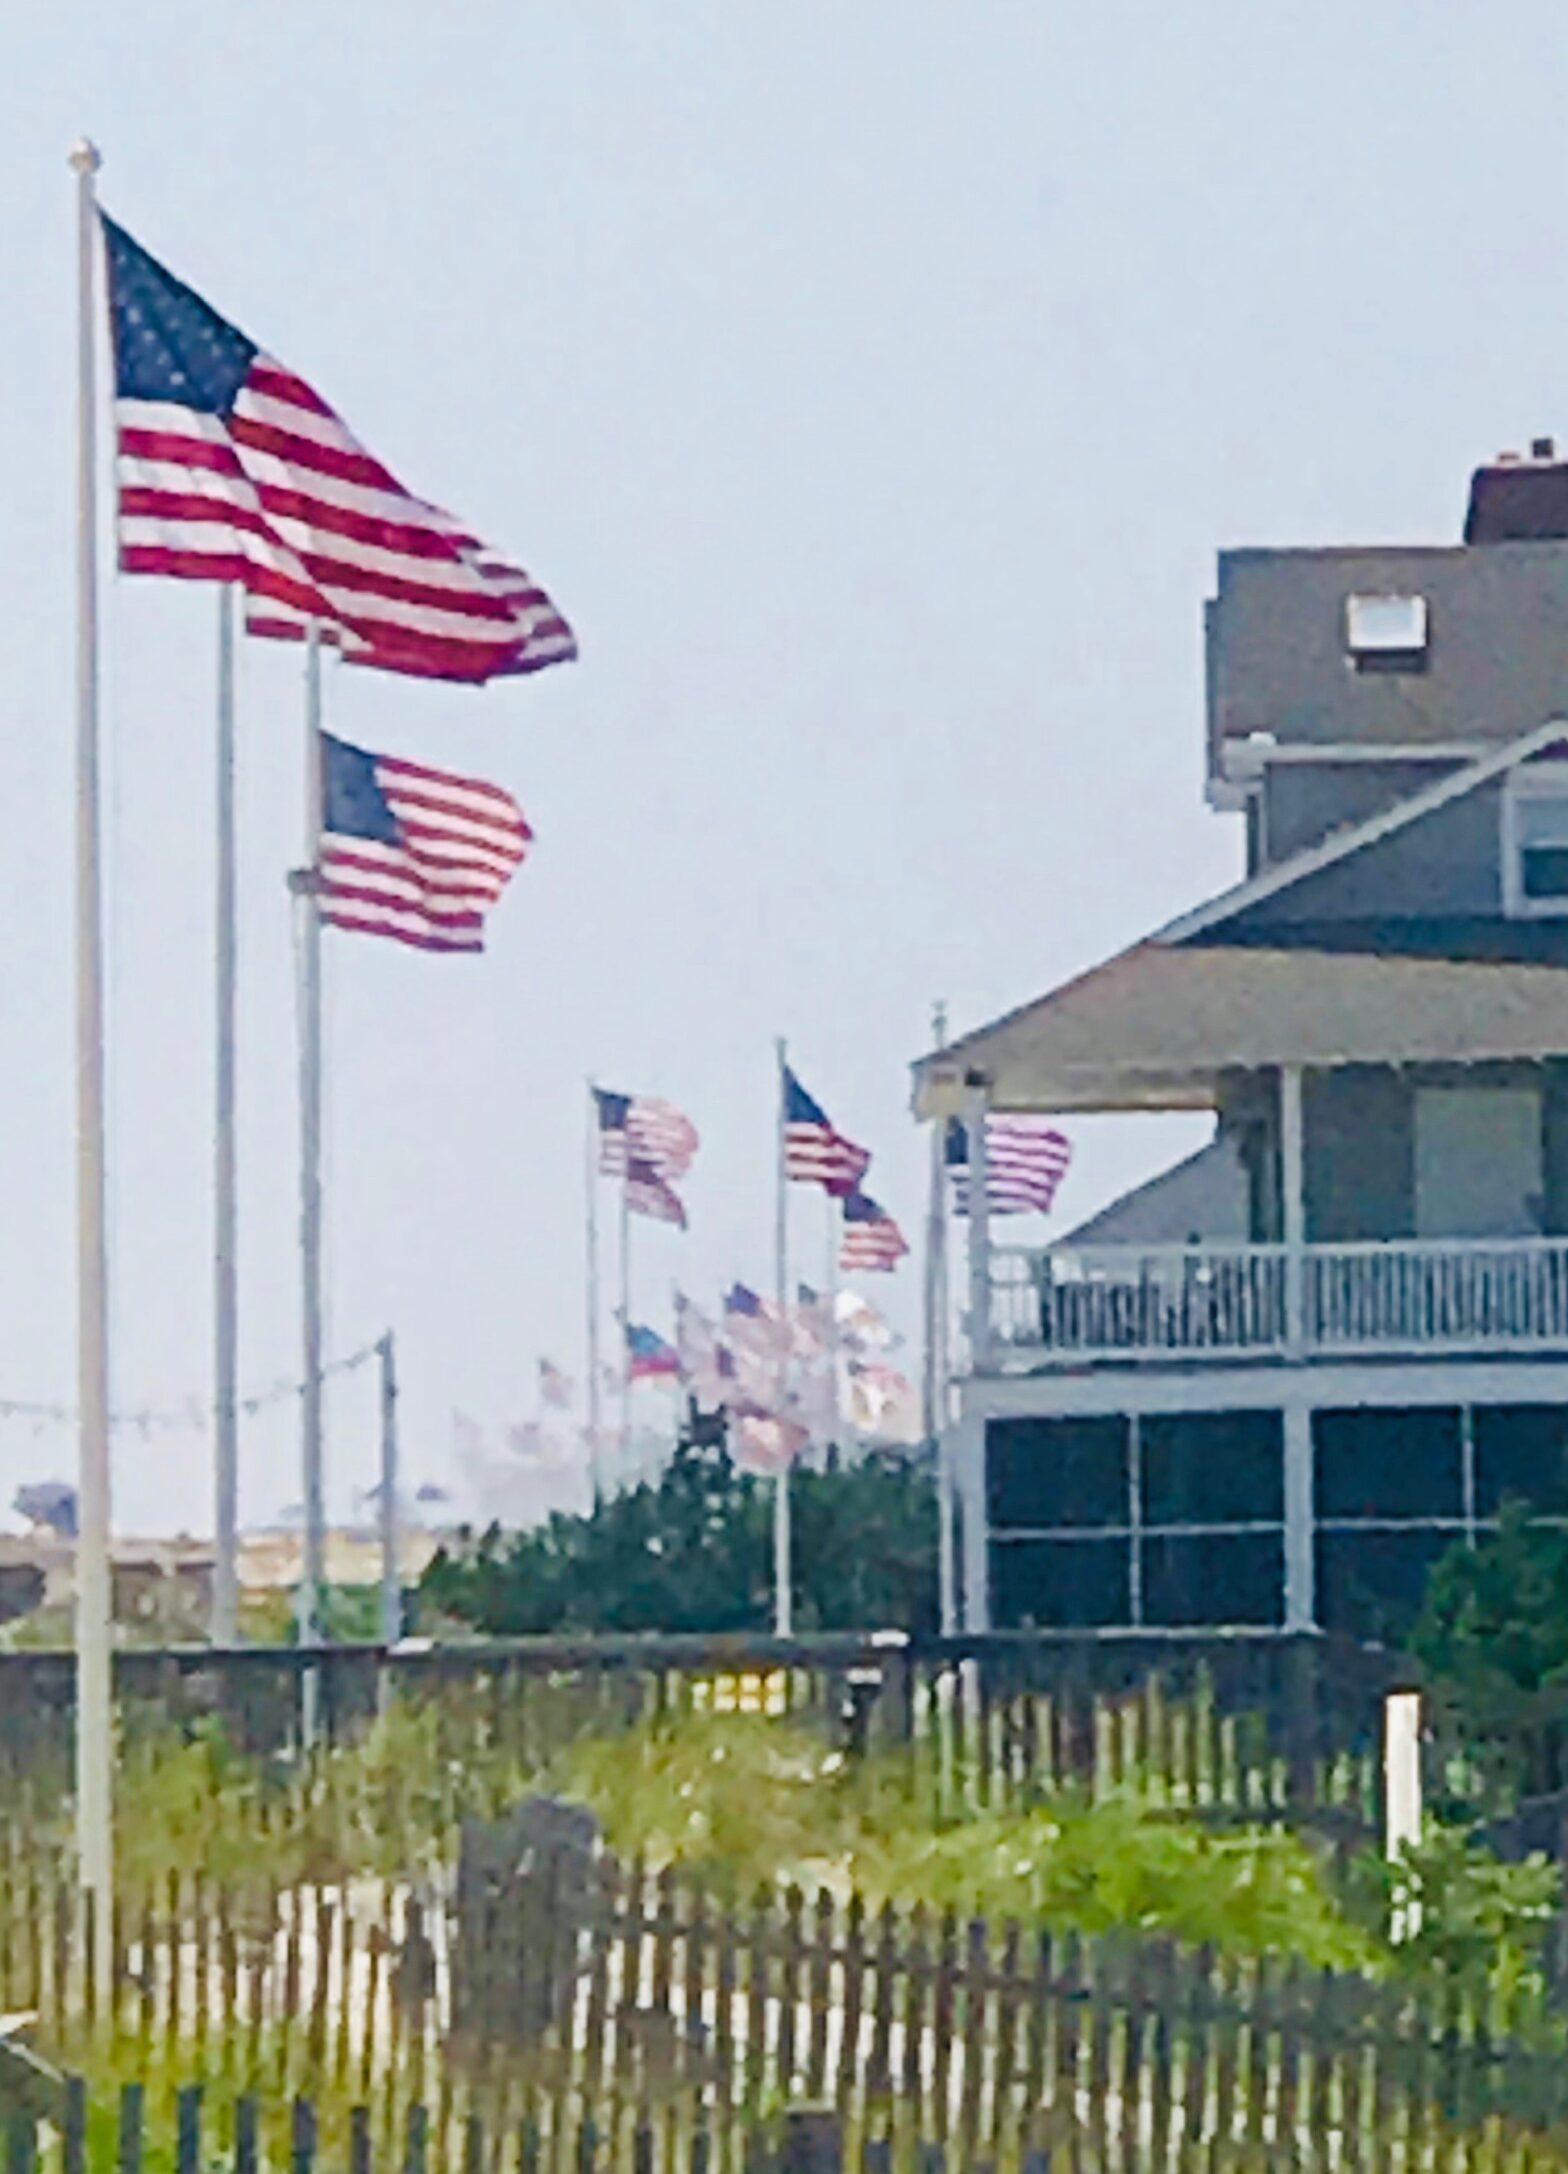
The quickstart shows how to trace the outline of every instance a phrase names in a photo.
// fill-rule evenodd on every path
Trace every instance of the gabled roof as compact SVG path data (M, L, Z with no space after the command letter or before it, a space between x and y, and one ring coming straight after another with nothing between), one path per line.
M1148 939L1151 943L1178 944L1197 938L1222 923L1423 819L1508 771L1560 744L1568 749L1568 720L1554 719L1478 758L1368 819L1338 829L1318 843L1262 871L1167 924Z

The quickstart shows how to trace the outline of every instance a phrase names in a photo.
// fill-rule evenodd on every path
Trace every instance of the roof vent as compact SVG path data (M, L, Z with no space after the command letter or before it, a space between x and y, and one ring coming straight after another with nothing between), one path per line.
M1504 452L1492 464L1478 468L1472 477L1464 533L1466 544L1487 544L1518 541L1568 540L1568 462L1559 456L1554 437L1544 436L1531 439L1528 457Z

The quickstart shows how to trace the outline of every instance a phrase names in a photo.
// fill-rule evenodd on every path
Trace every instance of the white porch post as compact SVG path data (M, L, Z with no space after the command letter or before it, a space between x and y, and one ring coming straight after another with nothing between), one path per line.
M956 1426L954 1445L959 1497L962 1505L963 1589L963 1627L967 1633L983 1633L991 1628L986 1471L986 1426L984 1416L966 1408Z
M1284 1583L1284 1627L1287 1632L1306 1633L1315 1628L1315 1535L1314 1466L1311 1405L1304 1394L1288 1396L1283 1405Z
M1305 1346L1305 1237L1302 1067L1288 1064L1279 1070L1279 1109L1281 1232L1285 1251L1284 1264L1285 1342L1288 1355L1299 1357Z
M986 1371L991 1349L991 1309L989 1217L989 1178L986 1124L988 1097L984 1080L972 1075L966 1091L968 1247L968 1322L971 1375Z

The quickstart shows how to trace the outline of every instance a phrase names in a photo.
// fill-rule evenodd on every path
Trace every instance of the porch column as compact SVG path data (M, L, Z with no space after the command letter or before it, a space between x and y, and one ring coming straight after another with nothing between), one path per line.
M986 1371L991 1349L991 1312L988 1161L986 1126L988 1099L986 1084L981 1074L970 1074L966 1086L966 1110L968 1198L968 1327L971 1375Z
M1305 1237L1302 1069L1298 1064L1279 1067L1279 1110L1281 1231L1284 1247L1284 1323L1286 1351L1292 1356L1300 1356L1305 1347Z
M991 1628L989 1541L986 1472L986 1425L984 1416L966 1409L957 1424L955 1445L959 1496L962 1508L963 1588L963 1627L967 1633L983 1633Z
M1315 1627L1315 1525L1314 1470L1311 1406L1304 1395L1286 1397L1283 1408L1284 1586L1284 1629L1294 1633L1310 1632Z

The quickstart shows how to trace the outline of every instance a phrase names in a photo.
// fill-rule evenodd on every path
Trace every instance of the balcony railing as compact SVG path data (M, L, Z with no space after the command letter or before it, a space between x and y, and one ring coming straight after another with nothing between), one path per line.
M1195 1247L999 1248L993 1250L991 1344L996 1356L1069 1364L1092 1360L1268 1356L1315 1357L1366 1354L1568 1349L1568 1238L1510 1240L1396 1241L1304 1246L1295 1258L1281 1245L1208 1245Z

